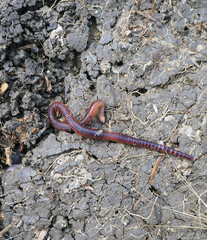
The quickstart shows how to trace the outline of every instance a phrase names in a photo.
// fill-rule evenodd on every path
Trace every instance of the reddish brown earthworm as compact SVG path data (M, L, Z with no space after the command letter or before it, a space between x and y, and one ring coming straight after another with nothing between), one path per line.
M59 102L53 102L50 106L48 112L49 121L54 128L64 131L69 131L70 133L71 129L82 136L91 138L93 139L106 140L114 142L118 142L131 145L135 145L142 148L146 148L160 152L191 160L195 158L187 154L179 151L173 148L162 145L155 142L150 141L129 136L124 134L113 132L108 132L103 130L90 128L86 126L90 123L95 114L97 113L100 121L103 123L105 122L104 111L104 103L100 100L96 100L98 101L93 102L83 118L80 122L76 121L75 119L67 107L63 103ZM65 122L62 122L57 119L56 114L57 111L61 112L61 113L65 119Z

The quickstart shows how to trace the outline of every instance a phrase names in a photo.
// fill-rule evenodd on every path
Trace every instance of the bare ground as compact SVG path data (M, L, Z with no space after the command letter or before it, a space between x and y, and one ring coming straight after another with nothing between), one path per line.
M0 19L0 118L1 123L0 142L2 161L5 148L9 147L23 157L22 164L6 171L6 166L2 162L1 179L1 239L109 239L168 239L173 240L206 239L207 231L207 143L207 9L205 1L64 1L13 0L1 2ZM97 99L103 100L106 106L105 112L107 120L103 126L95 118L90 126L97 128L124 133L133 136L147 139L172 146L195 157L194 162L167 156L148 150L115 143L86 139L74 134L56 131L50 126L47 116L47 110L50 103L57 100L65 103L79 120L92 102ZM149 177L155 163L162 159L152 182L148 183Z

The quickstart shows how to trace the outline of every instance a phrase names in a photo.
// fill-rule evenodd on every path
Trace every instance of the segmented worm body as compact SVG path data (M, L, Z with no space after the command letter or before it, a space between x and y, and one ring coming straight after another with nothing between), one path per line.
M80 122L76 121L75 119L67 107L63 103L59 102L55 102L51 104L49 108L48 113L49 120L52 126L57 129L70 132L72 128L72 130L84 137L88 137L94 139L106 140L114 142L118 142L131 145L135 145L142 148L147 148L158 152L165 153L179 157L184 158L191 160L194 160L194 158L187 154L176 150L176 149L159 144L155 142L150 141L129 136L124 134L113 132L108 132L103 130L90 128L86 126L91 122L91 121L97 112L99 120L103 123L105 122L104 109L104 103L100 100L96 100L98 101L93 102L83 118ZM61 121L57 119L56 114L57 111L61 112L61 113L65 119L65 122L61 122Z

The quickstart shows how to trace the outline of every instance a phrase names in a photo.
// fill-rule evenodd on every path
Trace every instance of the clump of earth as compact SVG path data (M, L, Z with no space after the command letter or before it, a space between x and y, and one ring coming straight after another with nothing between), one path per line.
M206 146L207 126L207 50L207 7L204 1L108 1L75 1L5 0L0 3L0 113L1 203L0 234L1 239L36 239L40 240L51 239L61 240L84 239L184 239L204 239L206 235L207 203ZM121 133L171 146L195 157L195 162L161 154L153 151L112 142L91 140L72 133L55 130L49 123L47 113L49 105L55 101L62 101L71 111L77 120L81 119L92 102L100 98L105 104L106 123L102 124L95 117L90 126L94 128ZM22 164L8 166L5 160L5 149L9 149L22 159ZM149 184L149 178L158 159L162 159L153 179Z

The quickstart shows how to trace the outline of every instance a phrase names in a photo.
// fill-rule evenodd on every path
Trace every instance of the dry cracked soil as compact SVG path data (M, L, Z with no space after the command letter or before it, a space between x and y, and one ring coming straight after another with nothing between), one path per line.
M0 155L1 160L0 183L0 202L1 206L0 225L0 239L71 240L103 239L112 240L122 239L167 240L207 239L207 68L207 2L199 0L170 1L164 0L109 0L105 1L85 0L58 0L54 1L42 0L1 0L0 5ZM122 133L168 145L194 156L196 161L191 161L161 154L150 150L111 142L91 140L72 133L55 130L48 121L47 112L49 105L56 100L66 104L77 119L81 119L90 104L100 98L105 104L106 123L102 124L95 117L90 126L95 128ZM150 175L158 160L160 162L153 180L149 183ZM10 160L15 163L11 155L23 160L20 164L11 164Z

